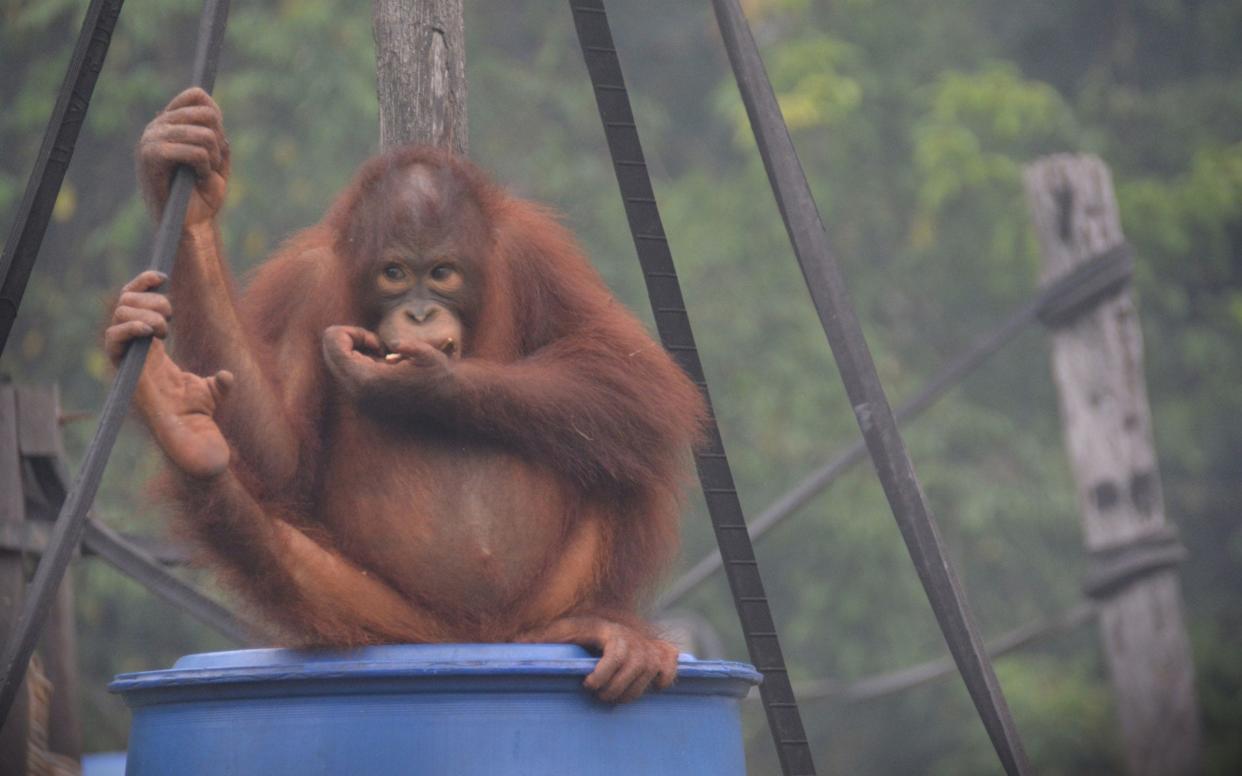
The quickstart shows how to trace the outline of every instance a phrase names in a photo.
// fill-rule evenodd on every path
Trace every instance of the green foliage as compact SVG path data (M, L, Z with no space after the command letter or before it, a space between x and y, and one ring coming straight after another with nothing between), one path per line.
M1212 773L1233 773L1242 763L1239 686L1242 664L1242 533L1237 526L1237 462L1242 455L1242 148L1242 9L1234 2L1047 3L749 0L747 8L891 399L908 397L945 361L1027 299L1037 285L1038 257L1021 191L1021 166L1040 154L1067 149L1100 153L1112 167L1128 239L1136 248L1149 381L1167 508L1193 554L1183 573ZM636 0L612 5L612 19L661 205L744 504L753 516L857 435L855 423L771 196L706 5ZM1077 602L1083 551L1042 337L1023 336L906 431L908 445L986 634L998 633ZM226 245L240 271L252 267L289 233L315 221L378 139L370 19L364 6L339 0L266 0L234 6L217 93L230 132L234 178L224 217ZM128 0L2 370L25 382L58 381L69 409L96 409L110 378L96 344L108 296L145 262L152 228L133 184L131 151L141 127L187 79L198 3L190 0ZM647 317L648 309L571 22L561 4L468 2L471 155L515 191L558 206L623 301ZM942 656L944 647L874 475L863 464L763 540L758 550L795 680L829 676L845 680ZM958 679L854 706L816 700L803 710L822 770L845 773L994 773L995 758ZM998 672L1039 773L1114 772L1119 761L1115 715L1093 628L999 660ZM123 747L125 712L102 689L116 671L168 665L178 653L222 647L217 639L91 560L76 577L88 747ZM12 219L80 22L81 2L0 0L0 224ZM166 518L142 491L157 461L137 431L119 444L98 502L103 516L128 530L163 533ZM745 656L725 587L716 579L688 601L716 623L735 657ZM777 772L760 711L745 711L751 772ZM687 563L713 542L697 497L690 502L684 531ZM80 455L93 423L66 427L70 451Z

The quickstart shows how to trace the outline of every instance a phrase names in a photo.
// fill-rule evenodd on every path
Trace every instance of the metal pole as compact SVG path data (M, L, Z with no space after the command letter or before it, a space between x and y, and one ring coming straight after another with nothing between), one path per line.
M694 455L701 484L750 657L764 676L760 694L783 773L789 776L814 776L815 766L787 669L724 446L711 409L711 400L650 178L603 0L570 0L570 7L610 151L631 234L642 269L661 342L701 390L709 410L708 443Z
M846 390L890 506L950 650L1007 774L1029 773L1029 765L1008 708L935 523L884 392L836 262L829 249L826 232L751 32L737 0L712 0L718 23L767 173L794 250L837 364Z
M11 231L0 256L0 355L2 355L42 242L58 195L74 151L79 132L84 122L97 79L104 62L124 0L92 0L86 14L58 97L50 118Z
M8 637L0 665L3 670L3 683L0 687L0 720L7 717L48 613L49 607L85 528L87 515L99 486L109 456L126 416L150 346L150 338L134 341L126 352L101 412L100 424L84 458L80 472L60 512L47 548L38 566L15 631ZM185 166L177 168L155 238L150 269L171 273L178 249L187 205L195 183L194 172ZM228 0L204 0L191 84L210 90L214 82L229 4Z

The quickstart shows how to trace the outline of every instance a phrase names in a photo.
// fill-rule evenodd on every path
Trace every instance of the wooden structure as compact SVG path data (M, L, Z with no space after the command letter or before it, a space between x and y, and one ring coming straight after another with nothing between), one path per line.
M53 505L44 483L38 482L36 462L60 460L59 409L56 389L36 389L0 383L0 631L10 632L19 613L29 571L38 555L30 552L48 532L59 505ZM77 667L72 575L70 571L58 591L36 654L38 669L29 671L10 715L0 729L0 774L71 773L81 755L81 728L76 706Z
M1165 515L1143 372L1142 338L1132 291L1123 287L1052 322L1052 365L1091 566L1085 586L1087 594L1098 601L1100 633L1113 684L1128 771L1146 776L1170 776L1198 772L1200 739L1190 646L1185 628L1176 566L1186 555ZM1109 170L1094 156L1064 154L1041 159L1026 169L1026 188L1042 252L1044 277L1057 277L1098 256L1128 254Z

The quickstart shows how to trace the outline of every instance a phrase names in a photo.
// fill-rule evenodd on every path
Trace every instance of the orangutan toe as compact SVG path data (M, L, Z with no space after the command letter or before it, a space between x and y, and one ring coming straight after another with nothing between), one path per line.
M600 700L611 703L626 703L636 700L651 688L664 689L675 679L677 668L677 649L669 643L648 637L624 626L617 626L602 645L603 654L595 670L584 680L584 686L594 692Z

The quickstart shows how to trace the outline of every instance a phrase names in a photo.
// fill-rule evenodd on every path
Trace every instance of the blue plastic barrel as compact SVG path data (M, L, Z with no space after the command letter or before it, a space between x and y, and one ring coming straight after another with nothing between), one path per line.
M100 752L83 754L81 761L81 776L124 776L126 767L126 752Z
M119 675L109 688L122 694L133 712L127 776L339 776L346 774L421 776L697 776L742 776L745 770L737 702L761 677L749 664L681 658L677 682L670 689L649 693L637 702L617 706L601 703L580 686L597 661L576 645L408 645L375 647L343 652L306 652L270 649L197 654L181 658L172 669Z

